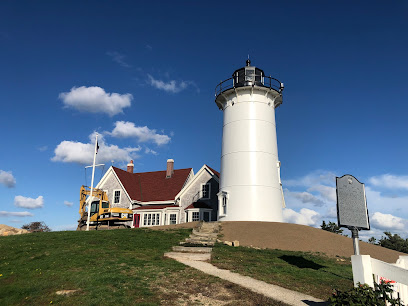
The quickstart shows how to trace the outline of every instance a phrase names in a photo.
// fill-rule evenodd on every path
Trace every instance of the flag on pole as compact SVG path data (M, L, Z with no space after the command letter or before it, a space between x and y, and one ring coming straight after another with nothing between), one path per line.
M97 154L99 149L99 145L97 140L96 145L96 150L95 154Z

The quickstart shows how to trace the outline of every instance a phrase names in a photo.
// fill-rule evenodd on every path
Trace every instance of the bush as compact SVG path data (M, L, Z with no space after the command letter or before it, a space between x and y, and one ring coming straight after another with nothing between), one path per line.
M23 225L22 228L23 229L25 229L31 232L49 232L52 230L43 222L31 222L31 223Z
M381 281L381 284L374 283L374 289L370 287L366 284L362 285L358 282L358 286L348 291L343 292L335 290L331 298L329 299L330 305L336 306L347 305L381 306L390 305L402 305L399 298L395 299L391 297L393 290L391 284Z

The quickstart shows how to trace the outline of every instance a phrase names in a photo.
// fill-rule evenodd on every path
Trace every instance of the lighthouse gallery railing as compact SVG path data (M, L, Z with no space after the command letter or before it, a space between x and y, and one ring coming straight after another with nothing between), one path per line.
M278 80L270 76L256 75L251 75L245 76L245 81L243 86L242 83L238 84L237 77L235 76L220 82L215 89L215 97L216 97L226 90L231 89L236 87L249 86L257 86L266 87L276 91L276 92L280 93L284 90L283 84Z

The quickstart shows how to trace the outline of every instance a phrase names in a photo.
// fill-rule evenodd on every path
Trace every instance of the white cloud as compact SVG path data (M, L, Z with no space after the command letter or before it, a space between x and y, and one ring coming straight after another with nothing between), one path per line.
M106 54L111 57L113 61L117 63L121 66L126 68L130 68L131 66L124 60L126 56L118 52L114 51L112 52L107 52Z
M70 107L78 110L82 112L99 113L105 113L111 116L113 116L119 113L123 113L123 109L131 106L131 102L134 97L130 94L106 93L103 88L95 86L89 87L82 86L80 87L73 87L70 92L65 92L60 94L59 97L63 102L66 107Z
M69 207L73 206L73 202L68 201L64 201L64 205L69 206Z
M372 187L366 186L365 190L366 192L368 211L371 212L379 211L380 212L394 215L398 215L399 217L408 219L408 209L407 211L408 196L401 196L397 197L391 196L385 196L380 192L372 189Z
M147 126L135 126L135 124L131 122L119 121L115 122L115 127L112 132L108 134L114 137L118 137L122 138L133 137L137 138L139 142L143 142L152 141L159 145L167 144L171 139L168 135L160 134L156 133L156 130L149 129Z
M35 216L31 213L29 212L12 212L4 211L0 211L0 216L9 217L9 216L18 217L22 217Z
M167 82L165 82L161 80L156 79L148 73L149 83L150 85L158 89L163 90L167 92L173 93L177 93L187 88L188 86L193 84L193 82L189 81L181 81L171 80Z
M387 174L383 174L385 175L371 177L369 180L370 184L374 186L379 187L390 189L408 189L408 176L402 176Z
M312 226L316 226L319 220L320 216L321 215L317 212L306 208L302 208L299 213L291 209L285 208L283 211L283 217L285 222L305 225Z
M337 220L337 206L330 206L326 211L323 217L326 218L336 218Z
M285 191L288 196L292 196L297 199L301 201L302 203L307 204L305 203L310 203L316 206L323 206L324 204L324 202L320 199L308 192L292 192L286 189Z
M15 196L14 203L15 206L20 207L31 209L42 208L44 204L43 196L40 196L36 198L37 199L21 196Z
M401 218L394 216L390 214L384 214L379 212L375 212L370 219L370 222L372 226L382 230L391 231L399 231L404 230L405 226L405 225L407 221Z
M151 149L146 147L145 149L145 153L148 154L157 155L159 154L155 151Z
M316 191L319 192L320 196L327 201L332 202L337 202L336 193L336 188L334 187L322 185L316 185L311 187L307 190L310 192Z
M308 187L312 187L318 185L324 184L325 185L334 185L336 176L333 172L318 170L300 178L288 180L284 180L283 183L284 186L289 186L293 187L297 186Z
M62 141L56 148L54 152L55 154L51 161L70 162L84 164L92 164L95 146L95 140L94 133L90 134L91 143L84 143L73 141ZM97 156L97 161L101 163L106 163L113 160L118 161L128 161L139 157L134 153L141 150L141 147L134 147L120 148L115 145L109 145L105 143L103 135L99 135L98 142L99 148Z
M11 188L15 187L16 183L16 180L12 174L12 172L8 172L1 170L0 171L0 183L9 188Z

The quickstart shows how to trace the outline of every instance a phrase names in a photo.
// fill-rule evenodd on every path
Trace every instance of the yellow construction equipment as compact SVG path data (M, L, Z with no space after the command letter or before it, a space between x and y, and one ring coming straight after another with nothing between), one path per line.
M133 220L133 211L130 209L115 207L111 207L106 193L102 190L98 189L93 189L91 202L90 215L90 224L89 226L90 230L106 229L121 228L125 228L129 227L126 223ZM86 230L88 214L87 207L88 209L88 202L87 200L90 196L90 188L86 186L81 186L80 191L80 202L79 213L81 217L78 221L78 225L77 230Z

